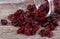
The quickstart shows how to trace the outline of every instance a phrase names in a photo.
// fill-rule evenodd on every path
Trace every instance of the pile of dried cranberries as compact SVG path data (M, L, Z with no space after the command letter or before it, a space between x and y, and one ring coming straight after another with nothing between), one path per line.
M53 16L46 17L46 13L47 14L49 10L49 6L48 1L47 3L42 5L37 9L36 10L36 6L34 4L32 5L28 5L27 10L28 11L20 10L22 9L17 10L14 14L10 14L8 17L8 19L12 22L10 23L16 27L19 27L17 31L18 34L22 33L23 34L30 35L34 35L41 27L45 28L43 29L38 33L43 37L45 36L52 37L53 36L53 32L51 31L56 30L54 29L58 26L57 17L58 16L51 15ZM4 26L5 25L8 23L7 20L2 19L1 22Z

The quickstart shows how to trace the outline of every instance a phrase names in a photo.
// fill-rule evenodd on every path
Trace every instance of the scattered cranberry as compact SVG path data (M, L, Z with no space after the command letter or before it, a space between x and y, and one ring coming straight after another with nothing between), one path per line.
M28 5L27 9L32 12L36 9L36 7L33 3L33 5Z
M31 33L33 35L39 30L39 26L35 26L37 25L33 26Z
M46 35L46 31L45 30L41 30L40 33L41 37L45 37Z
M31 35L31 31L29 26L26 25L24 29L24 34L29 35Z
M47 36L51 38L53 36L53 32L51 31L47 31Z
M17 31L18 34L22 33L24 29L24 26L23 26L19 27L19 29Z
M7 25L8 21L5 19L1 19L2 26L3 25Z

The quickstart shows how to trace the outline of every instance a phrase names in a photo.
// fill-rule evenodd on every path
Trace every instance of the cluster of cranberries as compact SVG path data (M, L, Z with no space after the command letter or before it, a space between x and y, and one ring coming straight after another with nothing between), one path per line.
M43 27L45 29L42 29L39 33L42 37L46 36L51 37L53 36L53 32L51 31L55 30L55 29L58 25L57 18L58 17L53 15L53 16L46 17L46 13L47 14L49 10L49 5L47 1L46 4L41 5L37 10L36 7L33 3L33 5L28 5L27 10L28 11L24 11L20 9L15 12L14 14L10 14L8 17L8 19L12 22L10 23L16 27L19 27L17 31L18 34L21 34L19 33L29 35L34 35L39 29L39 28ZM1 22L4 26L5 25L8 23L7 20L2 19Z

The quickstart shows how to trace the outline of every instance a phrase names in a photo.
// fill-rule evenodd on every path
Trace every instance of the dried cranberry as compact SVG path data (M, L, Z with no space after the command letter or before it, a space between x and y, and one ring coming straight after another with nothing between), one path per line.
M46 36L46 31L45 30L41 30L40 33L41 36L44 37Z
M53 30L56 28L53 23L50 23L50 27L52 31Z
M33 35L39 30L39 26L36 26L36 25L32 27L31 35L32 34Z
M33 11L37 8L36 7L33 3L33 5L28 5L27 9L32 12Z
M11 23L12 25L17 26L18 26L19 22L17 20L13 20Z
M47 31L47 35L48 37L52 37L53 36L53 32L51 31Z
M46 21L46 17L45 16L41 16L43 17L40 17L40 21L43 21L41 22Z
M49 25L45 27L46 32L47 31L51 31L51 29Z
M18 28L17 33L19 34L23 32L24 28L24 26L22 26Z
M32 12L35 18L39 16L39 14L37 10L36 9Z
M42 11L44 12L40 12L39 14L40 18L42 16L46 16L46 11Z
M54 6L55 13L60 14L60 0L53 0Z
M15 17L14 14L10 14L9 16L8 14L8 18L10 21L14 20Z
M16 16L20 15L20 14L24 13L24 11L20 9L18 10L13 14Z
M24 34L29 35L31 35L30 31L31 32L29 25L30 24L26 24L24 28Z
M49 6L46 4L42 4L38 9L38 11L39 13L45 11L48 12L49 11ZM48 11L47 11L47 10L48 10Z
M1 19L2 26L3 25L7 25L8 21L5 19Z

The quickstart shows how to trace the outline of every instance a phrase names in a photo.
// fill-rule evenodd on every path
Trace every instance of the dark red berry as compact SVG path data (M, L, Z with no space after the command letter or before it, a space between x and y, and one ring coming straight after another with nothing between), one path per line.
M22 26L18 28L17 33L19 34L23 32L24 28L24 26Z
M15 26L18 26L19 22L16 20L12 20L11 24Z
M42 22L46 20L46 18L47 17L44 16L40 17L40 21L42 21Z
M46 35L46 31L45 30L41 30L40 33L41 37L45 37Z
M37 10L36 9L32 12L35 18L39 16L39 14Z
M36 7L33 3L33 5L28 5L27 9L32 12L33 11L37 8Z
M15 17L14 14L10 14L9 16L8 14L8 18L10 21L14 20Z
M1 24L3 25L7 25L8 21L5 19L1 19Z
M46 31L51 31L50 25L47 25L45 28Z
M30 27L28 26L30 24L27 24L26 26L25 24L24 30L24 34L29 35L31 35L30 31Z
M59 14L60 16L60 0L53 0L54 6L55 13Z
M50 23L50 27L52 31L53 30L56 28L53 23Z
M36 25L32 27L31 35L32 34L33 35L39 30L39 26L36 26Z
M47 31L47 35L48 37L52 37L53 36L53 32L51 31Z

